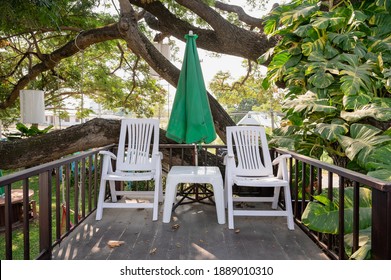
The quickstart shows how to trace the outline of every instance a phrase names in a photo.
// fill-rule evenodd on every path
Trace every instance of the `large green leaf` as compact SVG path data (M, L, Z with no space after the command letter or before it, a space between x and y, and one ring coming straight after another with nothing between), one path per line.
M293 33L301 37L307 37L309 33L309 32L313 30L313 26L310 24L306 24L308 25L304 25L300 26L296 29L295 29Z
M358 153L363 152L368 154L377 147L375 146L391 140L390 136L384 135L376 136L383 131L373 126L364 124L352 124L350 127L350 135L351 137L340 135L337 136L339 142L344 149L347 156L350 160L354 160L354 159Z
M331 45L329 41L327 41L325 47L324 51L324 55L326 59L330 59L336 57L339 53L339 51Z
M341 26L342 25L345 23L346 19L345 17L336 16L335 13L323 13L322 15L312 19L311 20L312 25L316 28L321 29L326 29L329 27Z
M375 36L381 37L389 35L391 31L391 18L389 12L380 12L373 15L369 22L372 26L371 30ZM387 1L391 1L391 0L387 0Z
M368 175L385 181L391 181L391 166L387 169L382 169L374 171L371 171L366 174Z
M341 70L340 72L341 78L341 88L345 95L356 95L362 91L370 92L374 83L372 82L371 78L375 69L375 64L369 60L362 64L360 64L359 56L351 54L342 54L339 58L347 63L339 63L338 66Z
M326 205L316 201L309 202L305 210L302 215L302 221L309 229L323 233L338 234L339 230L339 206L334 202L329 201ZM360 188L359 215L359 221L360 229L368 228L371 224L372 209L371 204L371 190L364 188ZM345 188L345 194L344 198L345 202L344 217L344 234L353 232L353 211L352 207L353 203L353 188ZM326 192L320 195L315 197L324 201L328 200ZM338 189L333 189L333 196L338 198ZM334 208L329 206L334 203Z
M306 94L298 96L294 99L290 100L286 100L282 108L292 108L294 112L303 112L312 113L317 112L327 114L333 114L337 110L336 107L328 105L330 100L324 99L319 99L315 93L308 91Z
M326 123L322 123L317 125L314 131L316 133L320 135L320 137L331 142L333 142L337 140L337 135L343 135L347 133L348 129L343 121L339 119L333 119L330 124Z
M362 119L370 117L374 118L375 120L382 121L387 121L391 120L391 108L387 108L381 107L376 104L368 104L370 105L362 106L362 107L351 112L343 111L341 111L341 118L342 118L349 122L356 122ZM350 106L354 104L355 103L351 104L350 105ZM361 101L356 101L359 102Z
M283 75L285 71L285 65L289 60L291 56L288 51L284 51L277 54L275 54L269 65L268 72L268 78L273 81L278 81Z
M301 136L297 133L299 129L297 126L291 125L292 126L287 126L278 128L274 130L273 131L273 136L269 143L271 147L275 146L288 149L289 150L296 150L298 144L301 139Z
M366 243L359 248L353 255L351 255L349 259L354 260L367 260L372 259L371 246L371 240L369 239Z
M389 169L390 177L391 175L391 143L377 148L372 151L369 155L361 157L361 153L358 159L360 164L366 168L367 170L384 169ZM391 136L389 136L390 138L390 143L391 141Z
M343 34L330 32L329 31L328 35L331 41L339 47L345 51L349 51L353 50L357 42L359 37L364 37L366 34L362 32L352 31L354 32L350 32L342 33Z
M372 203L372 193L370 189L368 188L360 188L360 194L359 207L364 207L362 208L371 207ZM344 208L352 208L353 206L354 188L352 187L346 187L344 190ZM338 188L334 188L332 192L332 203L335 204L336 209L340 208L339 207L339 190ZM326 190L319 196L327 197L328 200L328 191ZM317 196L314 197L318 200Z
M297 55L292 55L289 59L285 64L284 67L288 68L296 66L301 60L302 56L301 54Z
M358 95L344 95L343 100L343 104L345 109L348 110L353 110L362 107L372 101L372 97L365 94L360 94Z
M322 52L320 52L316 51L311 53L308 58L309 63L308 64L306 72L305 71L306 75L310 75L311 74L319 71L328 72L335 75L339 75L339 71L336 66L338 62L338 58L333 59L329 60L324 56Z
M327 41L327 39L324 35L323 37L319 37L312 41L306 42L301 45L303 55L308 56L313 52L323 52L324 49Z
M299 6L294 9L287 11L281 15L280 22L285 25L289 25L300 20L302 20L308 17L318 11L320 6L320 2L318 6L318 4L313 5L305 3Z
M334 81L334 77L329 73L319 70L308 79L308 80L310 83L318 88L322 88L320 89L326 88L331 85Z
M345 251L349 258L358 260L369 259L371 254L370 255L371 245L371 227L367 228L359 231L359 244L358 244L360 248L352 255L353 239L353 234L351 233L345 235L344 237Z
M271 34L275 32L279 19L278 15L273 17L269 17L266 21L265 25L264 26L264 30L265 34Z

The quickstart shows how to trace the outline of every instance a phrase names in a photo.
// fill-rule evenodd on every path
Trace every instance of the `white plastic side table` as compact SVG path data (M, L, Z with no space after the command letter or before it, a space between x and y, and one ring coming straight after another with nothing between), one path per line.
M214 194L217 216L218 224L225 224L225 211L224 202L223 181L221 173L218 167L212 166L173 166L167 176L165 198L163 216L163 223L170 223L173 204L176 197L177 189L177 185L181 183L196 183L201 184L206 183L212 185Z

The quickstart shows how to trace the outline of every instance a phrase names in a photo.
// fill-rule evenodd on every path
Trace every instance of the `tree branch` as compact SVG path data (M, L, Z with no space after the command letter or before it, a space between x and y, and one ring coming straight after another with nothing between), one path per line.
M159 1L155 1L151 3L145 3L140 0L129 0L131 3L148 11L150 13L145 15L145 19L149 27L164 34L169 34L184 42L184 37L191 29L199 36L197 40L197 46L201 48L209 51L241 57L255 61L265 52L276 44L277 40L273 37L269 39L263 34L247 30L233 25L226 21L210 7L204 4L199 0L190 0L192 1L178 0L177 2L197 13L201 15L214 30L198 28L178 18L174 15Z
M238 86L243 86L245 82L246 82L250 75L252 70L252 63L249 59L248 61L248 66L247 70L246 75L243 79L242 81L238 82L236 82L232 85L231 90L231 91L235 89Z
M124 106L126 109L126 104L129 98L133 92L136 87L137 84L136 79L136 70L138 66L139 60L140 62L140 58L141 57L137 56L133 66L132 67L132 88L131 88L129 93L126 97L124 101Z
M222 10L227 12L236 13L238 16L239 20L240 20L245 23L252 27L256 27L260 29L261 30L263 30L263 23L261 19L253 17L249 15L244 11L242 7L234 5L231 5L218 1L215 2L215 7Z

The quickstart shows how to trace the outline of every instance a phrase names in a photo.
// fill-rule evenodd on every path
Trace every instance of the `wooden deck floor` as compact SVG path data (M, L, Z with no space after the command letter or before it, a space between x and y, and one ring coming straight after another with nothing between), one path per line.
M208 259L269 260L304 260L308 259L317 260L324 260L328 257L296 226L295 231L288 231L286 224L286 218L280 217L235 217L235 227L241 231L229 230L227 225L218 225L214 206L200 204L180 205L173 214L171 224L162 224L162 205L159 214L159 221L153 222L151 209L105 209L102 221L95 221L95 214L91 215L54 250L53 259L66 260L122 260L135 259L144 260L148 259L155 260L204 260ZM122 246L111 248L107 245L110 240L123 241ZM174 225L180 226L175 229Z

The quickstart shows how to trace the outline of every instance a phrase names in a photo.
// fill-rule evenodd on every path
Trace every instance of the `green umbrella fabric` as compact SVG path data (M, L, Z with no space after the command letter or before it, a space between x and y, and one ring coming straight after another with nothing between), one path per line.
M179 143L194 143L199 144L204 143L208 144L216 139L215 129L211 112L208 100L207 93L197 52L196 41L198 37L196 34L192 35L184 35L187 40L184 58L173 105L166 134L167 137Z

